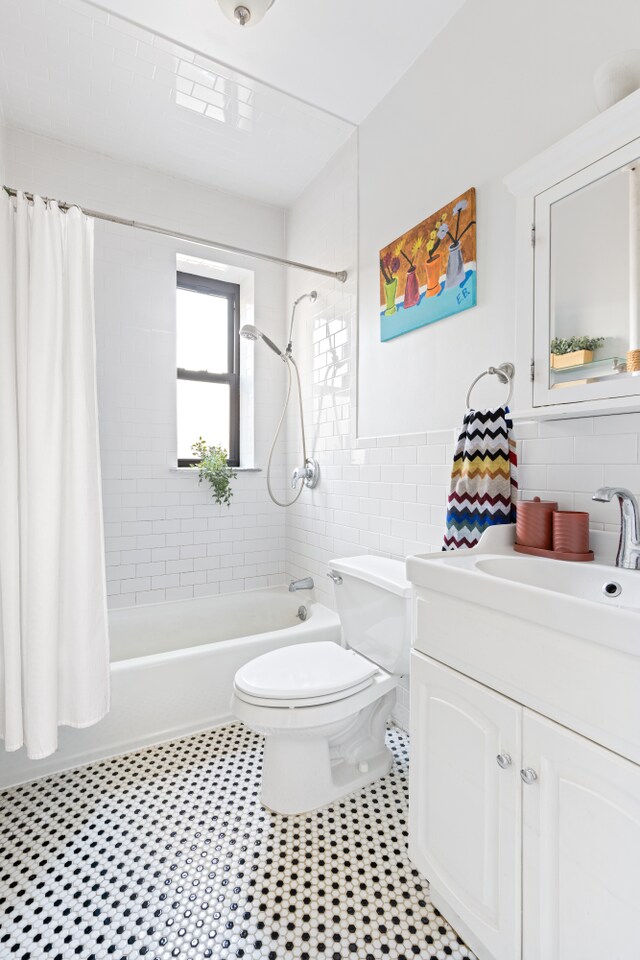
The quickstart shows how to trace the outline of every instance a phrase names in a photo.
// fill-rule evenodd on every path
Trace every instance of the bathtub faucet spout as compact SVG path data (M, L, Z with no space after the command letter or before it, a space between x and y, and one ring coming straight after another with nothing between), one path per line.
M312 590L314 587L314 583L313 578L307 577L302 579L296 580L292 580L289 585L289 592L295 592L299 590Z

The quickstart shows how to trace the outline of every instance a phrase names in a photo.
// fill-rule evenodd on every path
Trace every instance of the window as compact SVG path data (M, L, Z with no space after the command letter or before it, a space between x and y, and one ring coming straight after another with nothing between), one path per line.
M191 446L201 435L209 445L222 445L228 452L230 465L239 466L239 285L204 277L178 272L177 277L177 416L178 466L186 466L199 462L193 456Z

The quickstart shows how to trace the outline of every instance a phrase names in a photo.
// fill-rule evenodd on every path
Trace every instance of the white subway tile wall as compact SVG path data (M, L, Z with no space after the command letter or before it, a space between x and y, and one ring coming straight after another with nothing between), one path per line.
M240 473L235 483L231 507L214 505L207 485L199 485L196 473L176 470L176 385L175 310L176 253L207 256L206 250L126 227L95 221L95 285L97 355L106 552L109 606L118 607L263 587L282 582L285 565L285 514L268 499L263 472ZM9 134L8 179L18 187L83 203L87 206L169 226L198 235L213 235L228 242L283 253L284 211L90 153L48 139L13 130ZM263 467L285 393L280 363L267 351L255 350L255 466ZM261 325L277 340L284 338L285 269L258 261L236 258L231 262L255 271L255 306ZM284 456L276 464L277 478L282 481ZM211 259L220 260L219 254L212 250Z
M281 582L284 569L284 516L267 498L262 472L240 472L234 483L234 495L230 507L214 505L207 484L199 485L196 471L176 470L175 355L175 243L142 236L123 227L96 224L96 324L109 604L113 607L156 602L262 587ZM256 394L262 399L257 412L258 462L262 463L266 454L266 433L275 423L281 391L275 390L266 370L256 384ZM276 272L276 286L268 294L279 299L281 284ZM268 271L262 271L263 297L269 282Z

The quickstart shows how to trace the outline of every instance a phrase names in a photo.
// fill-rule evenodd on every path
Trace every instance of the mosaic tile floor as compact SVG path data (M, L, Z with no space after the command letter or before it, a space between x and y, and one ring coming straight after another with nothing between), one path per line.
M284 817L267 812L258 802L262 739L236 724L21 786L0 794L0 957L22 960L100 960L238 958L249 960L405 960L430 957L476 960L429 902L427 885L406 857L408 739L396 729L388 732L395 763L388 777L338 803L306 816Z

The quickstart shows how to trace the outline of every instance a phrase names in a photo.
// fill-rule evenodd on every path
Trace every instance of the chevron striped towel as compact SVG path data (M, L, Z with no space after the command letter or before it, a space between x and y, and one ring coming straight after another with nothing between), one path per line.
M517 459L515 441L512 435L512 423L508 406L484 410L468 410L464 418L463 427L457 443L453 463L448 501L443 551L474 546L488 526L515 522L515 504L517 492Z

